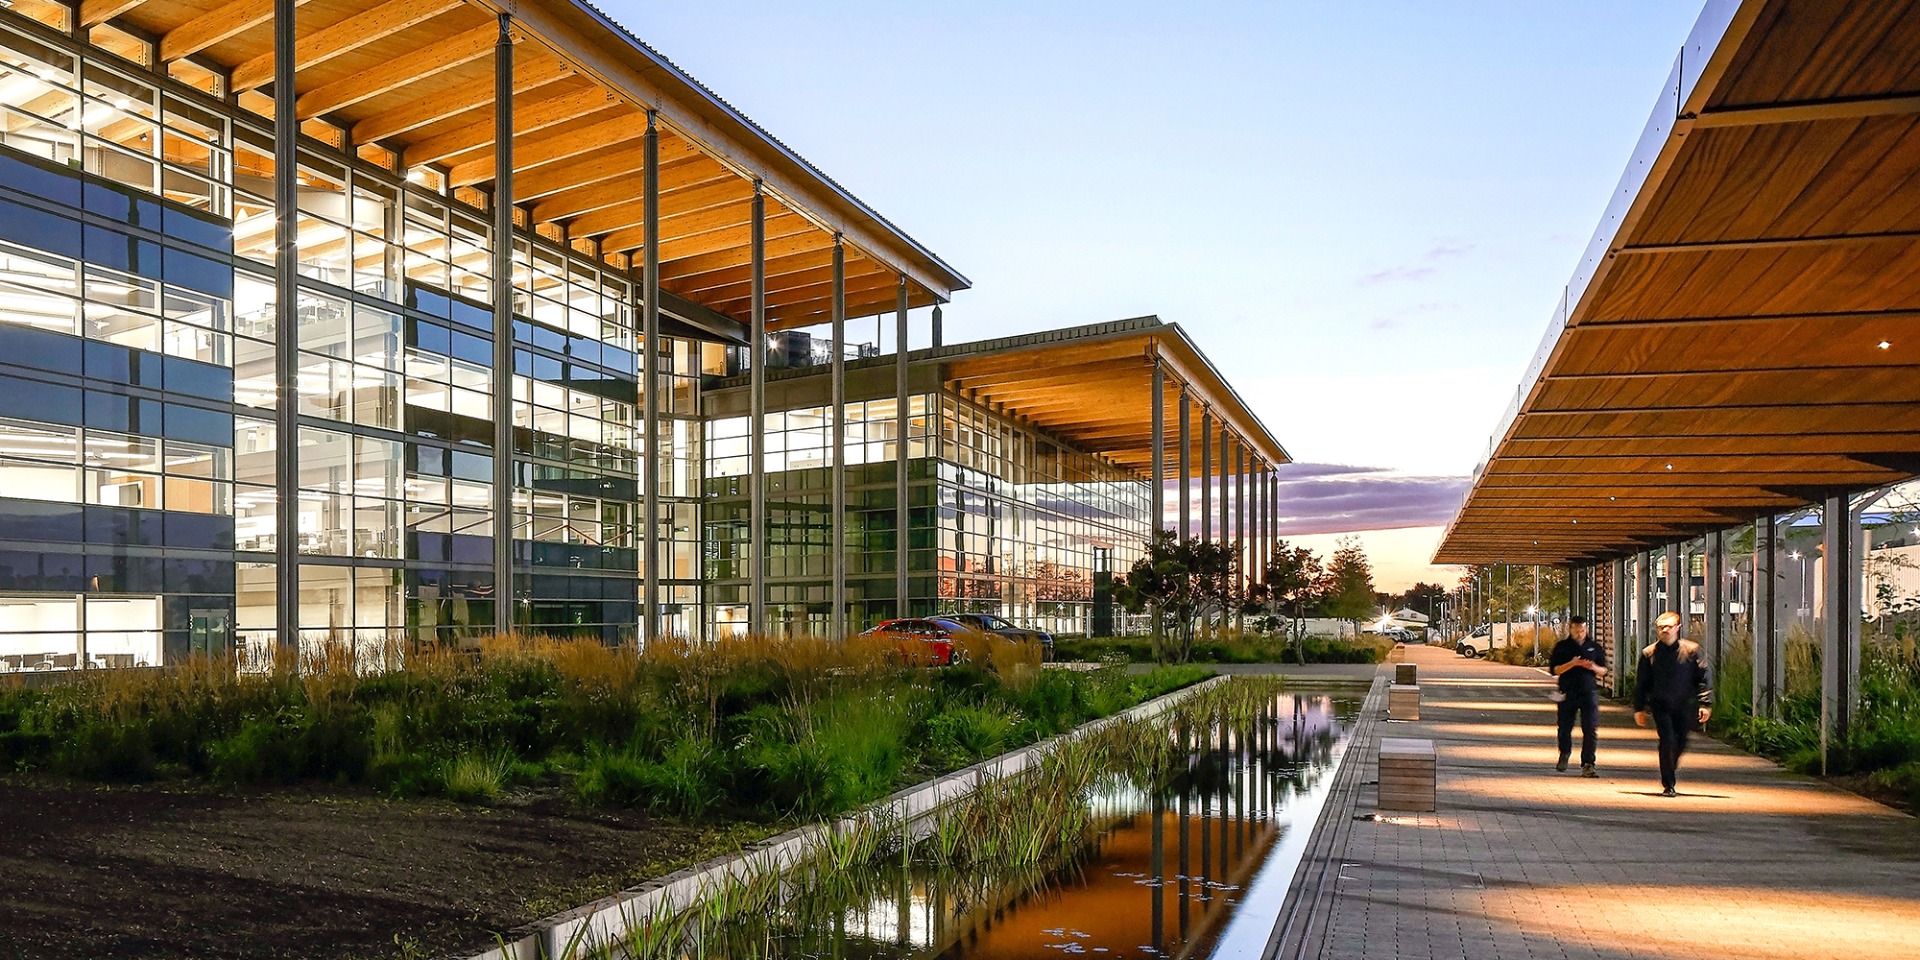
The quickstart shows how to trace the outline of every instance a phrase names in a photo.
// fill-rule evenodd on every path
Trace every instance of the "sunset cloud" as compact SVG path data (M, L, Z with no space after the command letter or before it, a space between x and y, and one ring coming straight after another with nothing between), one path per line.
M1336 464L1296 463L1279 467L1279 531L1287 536L1368 531L1444 525L1449 522L1462 501L1470 483L1470 477L1415 475L1383 468ZM1199 515L1199 489L1196 485L1192 497L1192 513L1196 523Z
M1280 467L1280 527L1283 534L1336 533L1440 525L1449 522L1462 501L1470 483L1470 477L1417 475L1381 468L1333 464L1294 464Z

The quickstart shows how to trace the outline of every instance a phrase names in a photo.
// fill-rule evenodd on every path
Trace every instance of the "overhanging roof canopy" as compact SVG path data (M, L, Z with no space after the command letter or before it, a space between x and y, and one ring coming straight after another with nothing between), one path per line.
M846 288L850 316L893 309L900 275L907 276L912 306L942 302L969 281L774 138L596 9L576 0L297 0L296 110L310 133L354 149L373 144L391 151L400 170L431 168L450 190L489 194L494 180L494 49L501 12L512 18L514 42L514 203L540 232L618 261L642 247L642 141L651 108L663 126L660 150L662 284L674 294L737 319L746 317L749 293L749 214L755 180L765 187L768 323L775 328L814 323L830 313L831 250L837 233L848 247ZM274 4L268 0L83 0L76 13L82 27L124 26L122 55L166 63L187 59L228 76L227 87L266 121L272 117ZM19 8L41 20L65 18L64 9L46 0L19 0Z
M1163 370L1164 442L1169 459L1177 455L1179 388L1183 383L1194 409L1190 415L1189 456L1194 476L1199 476L1201 407L1211 412L1216 477L1252 470L1248 462L1238 471L1223 456L1218 440L1221 429L1267 466L1290 462L1290 456L1178 325L1146 317L991 341L955 345L924 353L943 360L947 384L964 396L1019 416L1077 446L1149 475L1152 467L1152 373L1156 359Z
M1716 0L1707 5L1682 52L1625 174L1435 559L1444 563L1562 563L1607 558L1795 507L1822 496L1897 482L1920 472L1920 190L1920 4L1903 0Z

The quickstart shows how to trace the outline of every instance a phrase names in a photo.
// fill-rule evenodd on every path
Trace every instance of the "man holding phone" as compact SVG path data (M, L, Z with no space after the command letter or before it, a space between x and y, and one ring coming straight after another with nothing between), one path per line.
M1608 673L1606 649L1590 636L1589 625L1584 617L1576 616L1569 620L1569 633L1554 646L1550 656L1550 669L1558 679L1558 759L1555 770L1563 772L1567 769L1572 747L1572 728L1577 716L1582 730L1581 775L1588 778L1598 777L1595 769L1598 708L1598 682Z

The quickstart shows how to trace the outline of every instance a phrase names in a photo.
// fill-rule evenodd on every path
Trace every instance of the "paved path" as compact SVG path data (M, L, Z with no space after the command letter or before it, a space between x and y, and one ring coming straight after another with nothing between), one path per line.
M1624 958L1760 960L1920 959L1920 825L1913 818L1699 737L1682 764L1679 799L1659 798L1654 734L1633 726L1628 710L1604 706L1598 779L1582 779L1574 772L1556 774L1550 680L1541 671L1461 659L1449 651L1412 646L1407 657L1420 665L1424 701L1421 722L1378 724L1378 735L1433 738L1439 755L1439 813L1354 821L1336 850L1340 869L1302 957L1420 960L1427 958ZM1375 788L1357 789L1352 811L1328 810L1329 818L1373 813ZM1366 782L1374 779L1371 755L1360 759Z

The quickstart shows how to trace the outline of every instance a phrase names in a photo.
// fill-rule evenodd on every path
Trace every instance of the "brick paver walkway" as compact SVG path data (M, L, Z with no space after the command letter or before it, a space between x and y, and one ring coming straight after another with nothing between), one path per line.
M1540 671L1465 660L1449 651L1413 646L1407 658L1421 665L1422 721L1378 724L1378 736L1432 737L1438 750L1439 813L1354 821L1335 851L1340 868L1305 957L1409 960L1479 958L1619 958L1784 960L1920 958L1920 823L1907 816L1699 737L1682 764L1679 799L1660 798L1653 732L1634 727L1625 708L1603 706L1598 779L1580 779L1577 764L1567 774L1556 774L1550 679ZM1374 811L1375 789L1363 785L1351 811L1328 810L1328 816L1364 816ZM1374 762L1370 744L1363 773L1371 782Z

